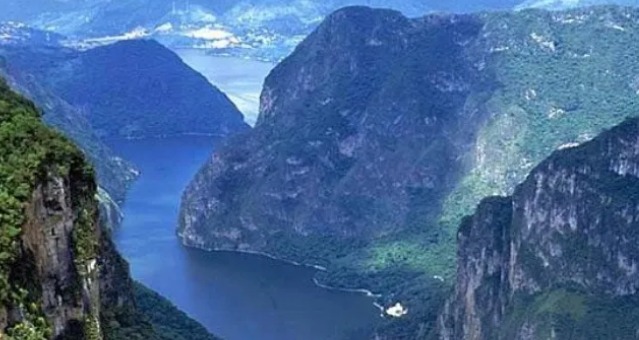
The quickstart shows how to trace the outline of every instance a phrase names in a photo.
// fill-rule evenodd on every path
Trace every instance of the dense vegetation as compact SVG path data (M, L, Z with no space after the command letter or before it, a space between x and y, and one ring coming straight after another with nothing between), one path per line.
M635 296L612 298L608 298L591 294L582 291L563 288L537 294L532 297L523 297L517 300L508 312L508 316L498 336L503 339L512 339L518 330L522 328L525 322L541 324L545 326L537 330L534 335L536 339L544 339L551 338L553 333L557 339L636 339L636 323L639 318L639 297Z
M138 283L134 285L136 302L139 310L146 316L158 333L158 340L213 340L218 339L213 336L200 324L196 322L183 312L178 309L170 302L157 293L145 287Z
M136 302L136 308L115 308L107 313L103 323L106 340L216 340L217 338L212 335L201 325L189 317L160 295L138 283L134 283L134 294Z

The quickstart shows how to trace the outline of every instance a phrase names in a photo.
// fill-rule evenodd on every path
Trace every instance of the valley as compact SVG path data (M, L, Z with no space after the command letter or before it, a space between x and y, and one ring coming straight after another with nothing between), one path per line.
M43 9L23 11L10 0L9 15L28 23L0 22L0 245L0 338L12 340L227 340L588 340L595 339L636 340L639 329L639 101L639 8L612 5L600 6L601 0L491 0L480 4L406 1L384 9L353 5L390 6L379 0L329 0L323 3L302 0L192 1L104 0L38 0ZM458 13L431 13L444 8Z
M124 208L125 217L122 226L114 232L114 240L118 248L130 263L133 277L164 296L215 334L229 340L290 340L305 339L312 340L366 338L381 319L379 309L373 305L374 300L361 293L348 293L323 289L314 284L313 279L316 272L313 268L300 267L259 256L235 253L210 253L183 247L174 233L182 189L213 150L216 140L199 137L178 138L134 140L113 140L108 143L111 148L128 159L141 171L141 175L129 192Z

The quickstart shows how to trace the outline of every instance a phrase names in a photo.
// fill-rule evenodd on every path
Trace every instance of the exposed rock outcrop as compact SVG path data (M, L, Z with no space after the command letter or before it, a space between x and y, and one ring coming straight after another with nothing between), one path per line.
M488 198L479 205L475 214L465 219L458 233L459 248L456 286L453 294L439 320L440 339L458 340L509 339L636 339L639 329L639 308L636 304L639 287L639 196L639 119L631 119L580 146L558 151L534 169L524 182L516 188L513 196Z

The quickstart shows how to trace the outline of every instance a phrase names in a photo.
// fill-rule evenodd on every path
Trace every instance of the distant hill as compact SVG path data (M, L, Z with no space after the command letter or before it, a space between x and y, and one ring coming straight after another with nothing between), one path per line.
M124 0L115 1L95 0L72 0L68 1L38 0L38 5L24 6L20 1L8 0L7 11L0 13L0 20L16 20L25 21L42 29L51 30L71 37L76 44L93 46L130 37L143 37L156 39L169 47L192 47L212 49L213 52L273 60L281 60L330 13L342 7L358 5L397 10L412 18L434 12L469 12L491 10L507 10L524 6L546 7L541 1L530 0L530 4L521 0L488 0L484 1L412 0L393 1L373 0L333 0L319 1L297 0L227 0L223 1L203 0Z
M192 134L226 136L247 128L242 115L231 101L218 89L210 84L204 77L184 64L178 56L157 42L149 40L130 40L69 55L44 70L43 79L54 92L71 104L85 109L87 118L96 132L104 137L132 137L137 138Z
M638 0L487 0L483 1L411 0L394 1L372 0L333 0L319 1L297 0L226 0L222 1L204 0L121 0L117 1L97 0L37 0L27 7L19 0L6 0L5 11L0 13L0 21L13 20L24 21L43 29L50 30L70 36L83 44L98 44L130 36L154 38L171 47L194 47L211 49L219 53L229 53L237 55L278 60L289 54L299 42L319 24L323 18L333 11L346 6L366 6L398 10L411 18L434 12L466 13L470 12L529 8L562 9L593 5L614 4L637 6Z

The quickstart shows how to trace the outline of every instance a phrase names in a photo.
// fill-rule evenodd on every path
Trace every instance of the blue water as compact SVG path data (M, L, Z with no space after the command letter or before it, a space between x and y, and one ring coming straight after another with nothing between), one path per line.
M266 77L275 66L273 63L245 59L234 57L226 57L209 55L205 51L196 49L179 49L175 51L187 65L203 75L214 85L224 92L237 107L244 114L246 122L251 125L255 124L258 115L260 94Z
M169 139L126 141L114 141L110 143L116 152L133 162L142 174L131 190L124 208L125 217L124 224L114 235L118 248L130 263L133 276L167 298L214 333L228 340L321 340L362 338L362 330L370 329L379 319L379 312L372 304L372 300L362 295L326 290L315 286L311 280L315 271L258 256L226 252L212 253L184 248L179 242L175 232L180 196L189 181L213 150L214 141L204 137L184 137Z

